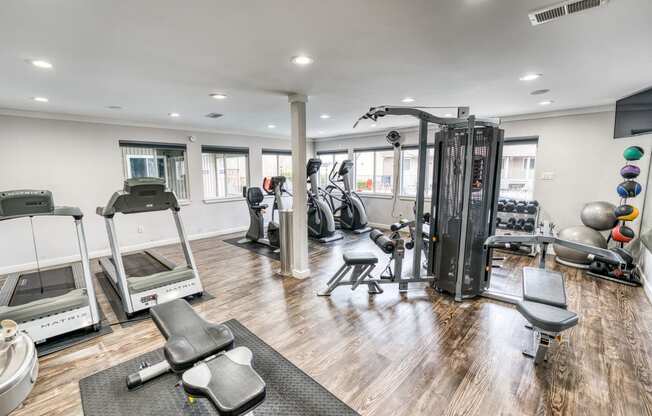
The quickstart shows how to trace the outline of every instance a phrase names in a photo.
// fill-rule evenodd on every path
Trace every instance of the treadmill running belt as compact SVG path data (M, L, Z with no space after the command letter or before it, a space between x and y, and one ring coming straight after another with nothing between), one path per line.
M67 266L61 268L45 270L41 271L41 279L38 272L33 272L21 274L19 278L8 306L19 306L37 300L59 296L76 289L74 276L72 266ZM43 287L40 286L42 281Z
M122 258L126 273L128 277L146 276L161 272L169 271L170 269L153 257L145 252L136 253L125 255Z

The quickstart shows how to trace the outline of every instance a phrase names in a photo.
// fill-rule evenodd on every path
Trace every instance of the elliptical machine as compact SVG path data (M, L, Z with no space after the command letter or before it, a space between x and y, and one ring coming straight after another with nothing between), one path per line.
M328 179L330 183L324 190L324 194L329 205L333 213L336 223L340 228L350 230L357 234L359 234L371 231L371 227L368 226L368 221L364 204L361 199L356 193L352 191L352 176L353 162L350 160L346 160L341 163L339 170L336 171L337 167L337 161L333 166ZM335 201L339 202L339 206L335 207ZM337 183L342 182L343 187Z
M249 209L250 219L250 225L244 239L240 240L239 243L243 243L252 242L262 244L274 248L280 248L280 231L279 223L274 220L276 210L284 210L282 198L282 194L292 195L284 189L284 184L287 179L283 176L276 176L274 177L264 177L263 182L262 189L257 187L243 188L243 195L245 198ZM268 206L267 204L262 204L265 194L270 195L274 195L274 201L272 209L272 216L267 228L267 236L265 239L264 228L264 213Z
M325 200L321 198L317 176L322 163L320 159L316 158L310 158L307 163L307 180L310 185L308 192L308 229L310 237L316 239L322 243L326 243L342 239L343 235L336 232L335 220L329 204Z

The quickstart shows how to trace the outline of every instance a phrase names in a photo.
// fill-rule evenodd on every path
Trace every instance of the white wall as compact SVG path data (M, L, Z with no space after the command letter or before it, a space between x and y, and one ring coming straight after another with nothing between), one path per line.
M559 116L503 122L501 126L505 131L505 137L539 136L536 164L536 176L534 197L542 203L544 219L551 220L560 228L581 224L579 214L583 205L588 201L605 200L616 204L620 201L615 188L622 180L618 172L625 163L621 153L629 145L640 145L646 150L645 158L638 163L642 170L641 178L647 177L652 140L650 135L627 139L613 140L614 111L604 111L595 113ZM380 146L385 145L384 131L372 135L315 141L315 152ZM392 208L392 200L365 196L370 222L378 224L388 224L396 220L390 215ZM399 200L400 212L407 217L411 216L412 202L408 200ZM417 138L415 129L397 129L405 132L406 143L416 143ZM554 179L548 182L541 179L542 172L554 172ZM643 202L643 194L632 202L640 208Z
M17 189L50 189L57 205L77 205L83 210L89 251L96 254L107 253L108 243L103 218L95 214L95 207L106 204L111 194L122 187L123 177L119 140L136 140L186 144L190 186L190 203L182 208L181 214L188 234L194 237L244 229L250 224L245 200L207 204L202 199L201 144L250 147L250 186L260 186L262 149L290 149L289 140L177 130L120 126L116 125L8 116L0 116L0 190ZM116 220L121 246L153 245L176 238L176 230L170 214L166 213L119 216ZM34 256L28 219L0 222L0 272L33 267ZM72 219L35 218L39 254L44 263L56 262L78 253ZM194 144L188 141L190 134L198 139ZM143 225L144 233L137 233L138 225ZM308 142L308 150L312 155L312 144Z

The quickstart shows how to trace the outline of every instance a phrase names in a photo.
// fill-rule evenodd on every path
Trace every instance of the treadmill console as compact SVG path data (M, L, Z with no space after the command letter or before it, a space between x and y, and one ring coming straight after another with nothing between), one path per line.
M0 192L0 217L5 217L28 216L34 214L45 214L54 212L54 203L52 193L46 190L13 190Z

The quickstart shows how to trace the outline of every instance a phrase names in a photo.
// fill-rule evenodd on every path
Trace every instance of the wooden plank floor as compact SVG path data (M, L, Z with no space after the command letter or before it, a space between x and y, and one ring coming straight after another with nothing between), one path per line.
M549 266L566 272L570 309L582 315L579 325L568 332L549 363L535 368L521 353L522 344L530 339L522 318L512 306L484 299L459 303L420 286L401 296L395 287L387 286L384 294L369 298L364 288L353 293L347 288L338 288L329 299L315 296L316 291L340 265L343 249L375 249L365 236L330 246L312 246L311 263L313 277L303 280L275 277L277 262L223 242L219 237L191 243L205 289L216 298L195 307L205 318L217 322L236 318L283 355L363 415L652 415L652 383L650 370L652 356L652 309L642 290L586 277L579 271L558 266L549 258ZM162 346L163 340L150 320L125 328L116 326L113 333L43 358L38 382L23 406L14 415L82 415L78 384L79 379ZM521 267L533 263L530 257L509 257L495 279L510 279L513 288ZM181 250L173 246L158 250L173 260L181 261ZM110 321L116 320L103 294L98 290L101 307Z

